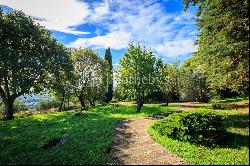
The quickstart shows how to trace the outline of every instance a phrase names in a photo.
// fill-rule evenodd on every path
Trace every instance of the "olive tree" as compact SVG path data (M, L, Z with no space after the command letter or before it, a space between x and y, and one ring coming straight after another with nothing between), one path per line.
M60 100L61 102L59 109L59 113L62 109L62 107L64 103L65 99L69 99L73 94L73 83L75 80L74 70L72 60L70 56L70 52L61 44L58 44L59 49L57 49L57 56L53 60L53 66L57 66L56 68L54 67L53 72L46 78L49 82L49 87L48 87L52 92L56 98Z
M5 113L6 119L13 119L13 104L16 98L24 94L28 94L32 92L36 92L40 91L46 77L51 71L52 73L55 66L53 64L53 59L57 54L58 44L56 40L52 38L50 32L39 25L34 23L32 19L23 13L19 11L15 11L5 14L0 9L0 95L3 102L5 106Z
M105 80L106 80L106 75L105 75L108 71L108 65L106 61L102 59L92 50L88 48L78 48L80 49L75 49L72 53L73 62L76 74L76 80L74 86L74 90L75 94L78 98L83 108L86 109L86 105L85 101L87 100L90 104L91 106L95 106L95 101L99 99L103 99L105 93L107 89Z

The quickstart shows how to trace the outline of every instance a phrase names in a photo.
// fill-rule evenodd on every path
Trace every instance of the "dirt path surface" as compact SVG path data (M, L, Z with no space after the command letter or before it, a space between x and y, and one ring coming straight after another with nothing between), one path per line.
M151 123L155 121L156 119L149 117L145 118L137 118L129 119L118 124L116 128L113 144L110 153L111 161L108 165L183 165L188 164L180 158L173 154L157 143L151 139L149 133L148 135L147 129Z

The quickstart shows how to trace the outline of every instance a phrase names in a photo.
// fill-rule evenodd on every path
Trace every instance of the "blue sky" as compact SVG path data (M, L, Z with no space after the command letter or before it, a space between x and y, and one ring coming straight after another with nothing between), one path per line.
M182 0L106 0L92 1L76 0L1 0L0 4L4 9L5 12L10 11L13 9L21 10L30 16L34 17L35 21L44 26L52 32L53 36L68 47L89 47L97 51L102 57L106 48L110 46L113 57L113 62L114 66L118 65L119 61L126 50L129 43L135 43L139 42L144 46L151 49L157 57L161 57L168 62L177 60L182 62L197 49L193 42L196 38L198 33L193 18L194 18L195 8L191 7L187 12L183 12L183 7Z

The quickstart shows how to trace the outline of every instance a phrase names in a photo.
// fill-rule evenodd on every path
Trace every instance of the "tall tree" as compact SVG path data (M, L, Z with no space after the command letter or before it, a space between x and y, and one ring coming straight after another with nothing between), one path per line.
M54 58L52 62L58 66L54 72L48 76L47 77L46 79L50 81L48 89L51 89L54 94L56 98L58 98L61 102L59 109L59 113L62 109L62 107L66 98L69 99L73 92L73 88L72 86L75 79L74 74L74 70L72 60L70 56L70 52L61 44L57 46L61 48L59 49L58 50L58 55L55 60Z
M13 119L13 104L16 98L24 94L28 94L32 92L41 91L41 86L44 82L44 78L50 73L54 71L57 66L54 65L53 60L57 55L58 57L57 50L59 49L56 44L58 44L56 40L52 38L50 32L39 25L34 23L32 19L24 14L23 12L15 11L5 14L0 8L0 95L3 102L5 106L6 119Z
M110 47L108 47L105 51L105 59L108 63L109 69L108 68L107 79L108 77L107 82L107 93L105 95L105 100L106 102L110 102L112 100L113 94L113 71L112 60L112 56L110 51Z
M158 77L160 77L159 85L161 92L165 95L165 99L167 104L172 100L177 100L179 99L180 91L180 85L181 73L179 68L179 64L177 61L176 63L170 64L161 64L158 70Z
M86 109L86 101L88 101L93 107L94 105L95 100L97 100L103 98L106 89L105 85L105 81L104 81L106 76L105 74L107 71L107 63L101 58L92 50L87 48L80 48L73 51L72 50L72 54L73 62L76 74L76 80L74 86L75 95L77 96L82 106L82 108Z
M248 14L249 0L183 0L185 6L185 10L188 8L189 4L198 5L197 19L196 17L198 27L200 32L197 41L198 49L193 58L194 63L201 68L202 72L207 75L210 86L214 89L224 89L229 88L233 91L237 92L240 94L244 94L248 93L249 85L249 18Z
M130 97L134 99L137 103L137 110L138 114L140 112L143 105L145 96L153 91L153 86L150 81L150 78L154 77L155 58L152 52L143 48L138 44L136 45L130 44L128 50L123 57L120 62L121 66L120 73L121 71L121 81L123 88Z
M187 98L193 99L200 102L208 102L211 94L210 89L208 84L206 75L202 74L202 73L199 69L192 65L192 58L187 60L186 60L181 69L181 89L180 89L182 97Z

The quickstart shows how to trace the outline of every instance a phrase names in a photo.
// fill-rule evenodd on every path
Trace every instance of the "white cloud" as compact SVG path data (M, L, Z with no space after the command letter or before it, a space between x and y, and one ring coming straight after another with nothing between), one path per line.
M94 8L91 15L90 16L89 21L93 22L97 22L101 21L101 20L105 15L109 14L110 10L109 9L109 4L107 0L103 3L96 3L94 6Z
M115 1L108 4L105 2L95 6L94 11L94 15L88 18L89 22L101 25L102 28L107 31L106 35L89 38L79 38L70 44L70 46L79 47L79 46L104 48L109 46L113 49L125 49L130 42L139 42L143 45L152 49L156 53L161 56L174 56L174 57L194 52L196 48L193 44L193 40L196 38L197 32L193 21L194 13L190 12L165 13L163 4L153 1L148 0L143 3L139 0L134 0L132 1Z
M104 36L98 36L91 38L79 38L73 42L68 45L71 47L87 47L104 48L110 47L113 49L117 50L121 49L126 48L131 38L130 33L128 33L124 31L115 31L117 32L112 32Z
M162 55L170 57L174 57L188 54L196 51L197 47L194 44L193 40L189 39L183 39L185 40L181 40L169 41L163 44L161 44L155 47L156 52Z
M62 32L79 35L80 34L88 34L88 32L77 31L75 28L78 25L82 24L86 22L86 18L89 14L88 4L77 0L21 0L1 0L0 3L1 5L5 5L17 10L21 10L25 13L39 19L35 21L37 22L49 29Z
M137 0L129 0L125 1L117 0L104 0L100 2L92 2L91 4L78 0L0 0L0 4L6 5L15 9L22 10L26 13L34 17L38 18L37 22L49 29L77 35L82 34L87 34L89 33L76 29L76 26L89 23L94 25L93 32L98 36L92 37L80 37L67 45L73 47L78 47L82 46L86 47L103 48L110 47L116 50L127 48L128 44L132 42L139 42L143 45L152 49L157 54L161 56L169 56L176 57L194 52L196 48L193 44L197 34L197 31L193 20L194 14L192 11L184 12L167 13L165 9L168 7L158 1L150 0L145 1Z

